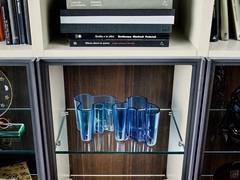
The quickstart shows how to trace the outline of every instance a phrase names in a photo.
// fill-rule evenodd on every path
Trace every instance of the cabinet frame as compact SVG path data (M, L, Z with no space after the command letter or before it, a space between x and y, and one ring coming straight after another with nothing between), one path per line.
M45 163L43 147L42 140L41 131L42 131L39 113L40 112L38 106L38 99L37 86L35 72L35 68L34 64L35 58L33 59L25 58L19 59L1 58L0 61L0 67L3 66L16 66L26 67L27 80L28 84L29 97L30 105L32 108L31 113L31 117L32 129L34 145L35 157L37 174L39 179L44 180L46 179L45 174Z
M49 73L48 68L51 65L69 65L73 66L90 65L88 66L95 65L93 66L102 65L168 65L192 65L193 70L192 75L190 95L189 108L187 127L186 140L184 156L183 168L182 175L182 179L192 179L193 170L192 165L194 164L196 148L196 144L198 132L199 121L200 115L200 110L202 98L203 83L205 74L205 67L206 63L204 59L200 58L187 58L171 59L167 58L163 59L148 58L128 59L109 59L111 58L103 59L80 59L43 59L39 58L36 62L37 73L38 79L38 83L40 100L41 116L42 120L43 128L44 149L46 157L46 161L47 175L48 179L57 179L57 169L56 162L55 145L53 131L53 124L51 106Z
M211 104L213 89L215 70L216 66L240 66L240 59L238 58L230 58L232 59L224 58L207 58L207 63L205 79L204 85L202 106L201 110L201 114L199 128L199 133L197 143L197 149L195 162L194 169L194 178L192 179L200 179L203 163L203 159L204 153L203 153L206 142L207 133L209 121L209 116L208 109L210 108Z

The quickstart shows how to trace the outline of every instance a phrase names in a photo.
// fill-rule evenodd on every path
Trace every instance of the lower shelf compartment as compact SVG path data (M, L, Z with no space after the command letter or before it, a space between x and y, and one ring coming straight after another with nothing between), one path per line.
M182 171L183 155L143 154L80 154L57 154L56 156L57 160L58 176L61 179L73 178L74 179L119 179L123 180L142 179L154 179L158 180L165 179L181 179ZM67 162L69 159L70 164L61 162Z
M68 116L63 117L60 129L57 137L56 144L56 154L83 153L138 153L161 154L184 154L184 146L180 132L175 118L171 111L161 111L161 118L158 133L158 138L156 146L150 147L143 143L139 143L132 140L130 140L123 142L116 142L113 132L106 132L103 134L95 134L94 139L90 142L82 142L80 136L80 132L76 129L71 130L71 135L74 131L74 142L68 142L67 137L67 121L71 119L72 120L74 115L74 111L69 111Z

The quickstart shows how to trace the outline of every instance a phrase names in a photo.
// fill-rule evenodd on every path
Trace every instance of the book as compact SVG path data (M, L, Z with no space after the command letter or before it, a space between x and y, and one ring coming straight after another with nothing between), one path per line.
M219 23L220 19L219 12L220 11L219 0L215 0L213 13L212 24L211 31L210 40L211 42L215 42L219 40L219 27L220 29Z
M229 27L228 12L228 0L220 0L220 10L221 24L220 28L221 34L220 32L221 36L221 40L225 40L225 41L229 39Z
M12 37L11 32L10 19L8 9L8 5L6 1L3 1L1 5L2 15L3 15L4 27L5 37L6 45L11 45L12 43Z
M30 45L32 44L31 35L30 23L29 16L28 1L29 0L23 0L23 7L24 17L25 29L26 39L26 43Z
M174 24L174 19L175 11L172 9L165 9L161 10L157 9L149 9L151 10L145 9L136 9L132 10L124 9L118 10L120 9L108 9L92 10L94 9L88 10L79 10L73 9L75 10L61 10L60 13L60 23L63 24L118 24L166 24L171 25L169 24Z
M169 39L164 39L146 40L125 39L113 40L107 40L95 39L97 40L89 39L69 39L70 47L168 47L169 45Z
M20 44L18 29L17 17L16 12L15 5L15 1L13 0L7 0L8 8L9 15L10 21L11 30L12 40L12 44Z
M24 20L23 9L23 1L21 0L15 0L15 6L17 21L18 27L18 31L20 44L26 44L26 40Z
M235 32L235 38L238 40L240 40L240 1L236 0L231 0L231 3L233 15L234 28Z
M83 33L81 34L77 33L75 34L68 34L68 37L71 39L149 39L147 40L156 39L165 39L170 37L170 34L168 33L135 33L137 34L131 33L117 33L119 34L113 33L112 34L106 33Z
M61 24L60 27L60 32L63 33L67 34L82 33L171 33L172 31L172 25L152 24Z
M4 23L2 10L0 7L0 41L4 41L5 39L4 25Z
M173 0L127 0L66 0L67 8L68 9L172 9L173 5Z

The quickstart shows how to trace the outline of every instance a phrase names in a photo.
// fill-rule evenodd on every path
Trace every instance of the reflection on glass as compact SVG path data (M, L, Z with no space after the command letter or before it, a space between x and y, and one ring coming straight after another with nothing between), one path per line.
M104 133L106 122L106 120L104 116L104 105L102 104L95 104L93 105L94 109L93 107L94 110L93 113L94 111L93 115L94 113L94 129L95 133Z
M128 98L128 116L130 127L130 135L132 139L138 142L143 142L145 141L146 123L146 112L147 100L145 97L137 96L133 96Z
M159 123L160 116L160 112L159 108L152 104L149 104L148 107L146 115L147 115L146 120L146 140L145 140L147 145L150 146L154 146L157 142L158 127Z

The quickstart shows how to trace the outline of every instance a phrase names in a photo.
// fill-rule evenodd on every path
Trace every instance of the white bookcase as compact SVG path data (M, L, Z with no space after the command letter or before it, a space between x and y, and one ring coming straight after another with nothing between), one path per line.
M209 41L214 0L188 0L174 1L179 4L176 7L176 25L174 25L174 31L171 37L169 48L161 48L141 47L137 48L133 47L112 48L96 47L92 47L70 48L66 42L60 40L50 41L49 31L51 27L50 22L50 7L55 3L59 2L56 0L36 0L32 1L29 1L29 8L31 28L33 46L19 45L21 46L7 46L2 43L0 45L0 57L66 57L103 57L107 56L112 57L151 57L149 56L158 57L196 57L200 56L209 57L240 57L240 41L230 40L232 41L224 42L220 41L215 43L210 43Z

